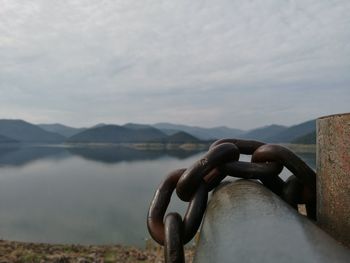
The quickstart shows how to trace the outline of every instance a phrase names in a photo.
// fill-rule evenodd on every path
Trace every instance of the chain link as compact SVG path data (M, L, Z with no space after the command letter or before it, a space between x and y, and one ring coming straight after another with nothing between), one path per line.
M180 178L186 169L179 169L170 173L157 189L149 209L147 223L148 229L153 239L161 245L164 245L165 236L164 233L164 217L173 192ZM184 244L188 243L195 235L200 225L206 207L208 196L208 192L206 186L203 181L196 190L190 202L183 220L183 237Z
M283 165L297 177L304 186L303 196L303 200L306 205L307 214L310 219L316 219L316 174L307 164L291 151L283 146L277 145L272 145L267 144L260 147L253 153L252 158L252 162L264 162L274 161L279 163ZM285 182L281 183L283 192ZM281 193L278 195L282 195L282 191Z
M181 263L185 262L184 254L183 241L183 223L181 217L178 213L169 213L166 217L164 222L165 228L165 241L164 254L165 262L168 263L174 262Z
M239 150L235 144L229 143L222 143L210 149L206 155L201 159L194 163L191 167L186 170L179 180L176 187L176 192L179 198L184 201L189 201L200 184L205 176L209 174L213 169L227 162L231 161L235 161L239 159Z
M208 193L216 187L226 176L230 176L239 178L260 180L264 185L297 210L298 204L305 204L307 215L310 219L316 220L316 174L307 164L291 151L281 145L266 144L262 142L252 140L222 139L215 142L209 147L209 151L199 160L187 169L179 169L170 173L158 188L154 196L149 209L147 223L148 229L153 239L161 245L165 246L164 254L166 263L184 263L184 252L183 245L189 242L195 235L200 225L207 205ZM183 221L178 213L170 213L164 217L172 195L175 189L178 197L189 204ZM279 175L285 166L292 174L286 181L282 180ZM252 155L251 162L245 162L239 161L240 154Z

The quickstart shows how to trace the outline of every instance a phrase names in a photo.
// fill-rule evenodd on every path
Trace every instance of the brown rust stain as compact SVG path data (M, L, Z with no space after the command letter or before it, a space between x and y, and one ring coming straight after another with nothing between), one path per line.
M342 242L350 246L350 114L338 115L323 117L317 120L317 182L318 214L318 221L321 226Z

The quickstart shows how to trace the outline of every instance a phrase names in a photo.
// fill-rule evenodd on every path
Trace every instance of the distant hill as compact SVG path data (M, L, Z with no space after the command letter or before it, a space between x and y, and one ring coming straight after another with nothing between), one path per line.
M22 120L18 120L2 119L0 122L0 135L13 139L20 142L32 143L36 142L55 143L59 143L64 141L65 137L56 133L46 131L39 127L35 125L29 123Z
M251 139L258 140L270 143L306 143L307 140L311 144L313 144L315 140L312 139L313 134L315 134L316 126L316 120L312 120L295 125L289 127L278 125L271 125L251 130L239 136L239 138L246 139Z
M274 124L247 131L225 127L225 126L210 128L205 128L194 126L181 125L169 123L158 123L151 126L161 130L164 133L171 136L176 134L179 132L184 132L197 138L200 140L210 140L222 138L232 138L253 139L271 143L288 143L292 142L298 138L309 133L315 132L315 120L312 120L288 127ZM143 127L150 127L150 125L140 124L126 124L125 127L136 129Z
M150 127L136 129L115 125L106 125L99 127L91 128L77 134L67 139L67 142L84 143L88 142L101 143L126 143L149 142L160 141L166 138L168 136L157 129Z
M146 124L144 124L128 123L126 124L125 124L121 127L124 127L130 129L136 130L145 129L153 129L155 128L150 125Z
M175 124L169 123L158 123L151 126L161 130L165 133L169 135L171 135L181 131L185 132L199 139L203 140L207 140L223 138L230 137L236 137L244 132L243 130L230 128L224 126L211 128L206 128L194 126L182 125Z
M39 124L38 126L43 129L47 131L56 133L61 135L67 138L72 136L76 134L85 130L87 129L85 128L75 128L64 125L57 123L53 124Z
M165 142L170 143L199 143L200 141L199 139L185 132L182 132L182 131L168 136L165 140Z
M312 132L307 134L299 137L293 140L292 143L299 144L316 144L316 131L314 131Z
M88 129L73 136L67 139L67 142L76 143L142 143L146 142L183 144L186 143L197 143L201 142L199 139L185 132L181 131L171 135L168 135L157 129L149 125L137 124L126 124L122 126L114 125L107 125Z
M309 120L311 121L304 122L300 124L292 126L282 131L277 133L269 138L267 138L267 141L271 142L280 143L284 142L287 143L293 142L293 141L302 136L306 135L310 133L315 132L316 128L316 120Z
M196 143L200 142L200 140L194 136L186 132L182 131L177 131L175 130L171 132L165 132L162 130L161 132L169 136L166 136L161 140L165 143ZM150 129L156 129L150 125L146 124L144 124L126 123L128 124L123 125L123 127L135 130Z
M211 128L183 125L168 123L158 123L153 125L132 123L128 123L122 126L106 124L101 123L89 128L75 128L60 124L44 124L36 125L20 120L7 120L0 120L0 142L16 142L37 143L41 142L46 143L76 142L115 143L131 143L152 142L175 143L200 142L213 140L223 138L237 138L258 140L270 143L314 143L316 139L315 131L316 121L312 120L288 127L274 124L247 131L227 127L223 126Z
M270 138L274 136L274 135L282 132L288 129L289 128L285 126L277 125L273 124L273 125L266 126L259 128L251 130L241 135L240 138L247 139L251 139L258 140L266 142L269 142Z
M102 127L110 124L103 123L99 123L89 128L93 128Z
M0 143L17 143L18 141L14 139L1 135L0 136Z

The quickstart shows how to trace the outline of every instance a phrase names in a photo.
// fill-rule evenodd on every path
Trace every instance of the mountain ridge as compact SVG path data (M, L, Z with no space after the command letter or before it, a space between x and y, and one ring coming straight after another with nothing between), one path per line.
M209 128L205 128L197 126L192 126L179 124L175 124L163 122L159 123L158 123L151 125L154 127L161 130L170 135L174 133L179 131L183 131L192 135L202 140L209 140L221 138L226 137L236 137L240 134L244 132L243 130L231 128L224 126L215 127Z
M107 125L99 127L91 128L81 132L67 139L66 142L71 143L173 143L177 144L192 143L197 143L201 142L199 139L185 132L181 131L171 135L168 135L157 129L148 125L128 124L123 126L115 125Z
M57 133L68 138L82 131L88 129L86 128L76 128L58 123L54 123L50 124L38 124L39 127L49 132L52 132Z
M65 138L61 135L56 133L46 131L38 126L22 120L16 119L0 119L0 135L13 139L19 142L33 143L37 142L58 143L63 142Z
M269 125L257 128L249 131L242 135L240 138L245 139L250 139L259 140L267 142L269 142L270 138L274 136L276 134L284 131L288 129L288 127L280 125L274 124L270 124L272 125Z
M127 143L148 142L159 141L166 137L166 135L160 131L154 128L132 129L117 125L105 125L100 127L91 128L81 132L67 139L66 142L81 143L87 142L102 143Z
M269 142L280 143L290 143L297 139L297 138L305 135L312 132L316 131L316 120L314 119L312 120L307 121L294 125L290 126L289 128L283 131L279 132L267 139Z
M10 119L0 119L0 137L0 142L35 142L56 143L71 142L75 141L84 142L117 142L164 142L174 140L184 140L192 142L201 141L211 141L222 138L230 138L251 139L263 141L269 143L315 143L315 135L312 133L316 133L315 120L306 121L289 127L275 124L268 125L246 131L223 126L219 126L211 128L205 128L197 126L182 125L169 123L148 124L128 123L123 125L107 124L100 124L87 128L75 128L58 123L48 124L40 124L36 125L22 120ZM78 141L76 135L80 135ZM93 134L97 130L97 134Z

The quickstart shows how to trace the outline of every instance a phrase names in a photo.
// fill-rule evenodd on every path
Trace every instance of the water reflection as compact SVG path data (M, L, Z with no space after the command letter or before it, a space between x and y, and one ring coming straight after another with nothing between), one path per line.
M45 146L35 146L9 147L0 147L0 236L4 239L41 242L63 243L100 244L117 243L144 246L144 238L149 236L145 225L147 211L150 201L157 186L168 172L179 167L187 167L202 156L203 152L169 151L140 151L129 149L112 147L106 148L77 147L73 148ZM169 210L183 211L186 205L175 199ZM315 158L312 154L304 154L300 156L313 167Z
M0 146L0 166L22 166L41 159L54 159L59 160L74 155L84 158L84 159L103 163L116 163L124 161L155 160L167 156L173 157L179 159L185 159L201 151L195 149L190 151L178 149L172 150L140 150L127 147L111 146L106 147L76 146L54 145L31 145L9 144Z
M316 154L311 152L305 152L307 153L303 152L305 153L297 153L299 157L305 161L309 166L315 170L316 168Z
M19 147L0 147L0 236L4 239L27 241L58 243L104 244L117 243L144 246L144 238L148 236L145 224L147 209L155 189L166 173L175 168L187 166L195 160L197 152L179 151L140 151L116 147L100 148L83 147L75 148L44 146L25 146ZM181 204L175 202L174 210L183 209Z
M68 150L71 154L80 156L87 160L91 160L106 163L117 163L123 161L151 160L154 160L164 156L169 156L174 157L178 159L185 159L201 151L198 150L189 151L181 150L139 150L131 148L125 147L69 147Z
M0 147L0 166L23 166L37 160L44 159L61 159L66 158L69 154L65 149L61 147L43 146L37 146L14 144L13 145L7 144L9 145L4 145Z

